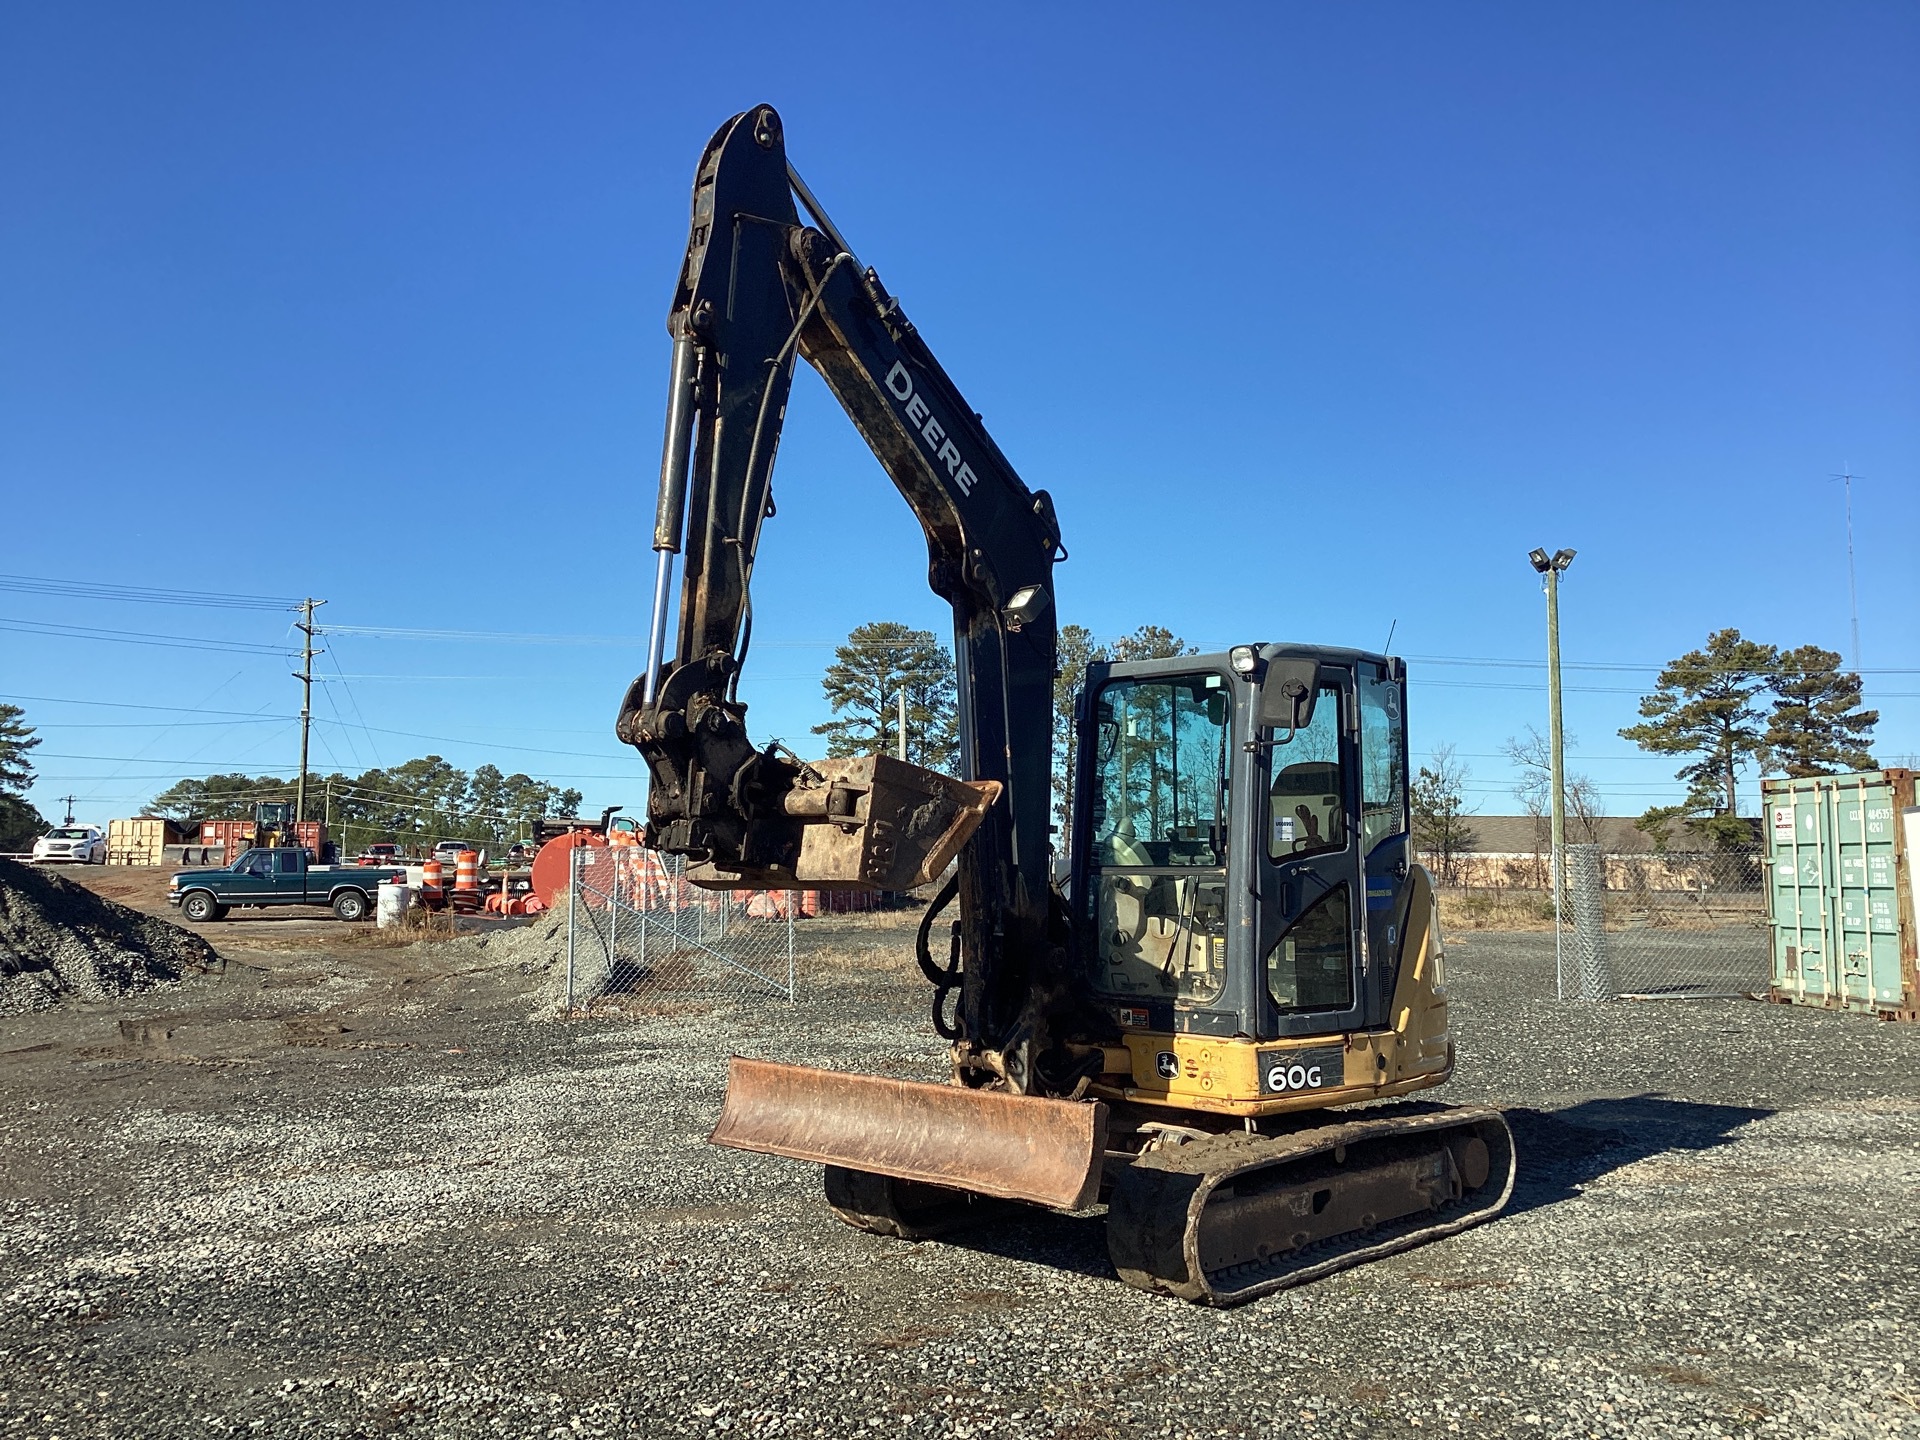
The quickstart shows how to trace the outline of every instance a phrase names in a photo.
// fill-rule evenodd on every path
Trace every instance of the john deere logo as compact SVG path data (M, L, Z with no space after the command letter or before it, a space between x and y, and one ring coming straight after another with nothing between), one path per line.
M1155 1062L1157 1074L1162 1078L1170 1080L1178 1076L1181 1062L1173 1051L1162 1051L1157 1053Z

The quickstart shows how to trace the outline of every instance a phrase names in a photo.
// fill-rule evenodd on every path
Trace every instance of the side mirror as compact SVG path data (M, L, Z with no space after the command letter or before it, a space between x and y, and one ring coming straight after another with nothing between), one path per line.
M1276 738L1275 743L1284 744L1292 740L1296 731L1310 725L1317 692L1318 662L1312 659L1278 658L1268 662L1262 688L1258 719L1262 728L1287 731L1284 738Z

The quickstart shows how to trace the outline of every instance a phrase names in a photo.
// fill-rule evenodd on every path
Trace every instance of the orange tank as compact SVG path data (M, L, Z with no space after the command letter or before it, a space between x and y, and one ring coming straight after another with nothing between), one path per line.
M544 907L551 908L565 903L568 887L572 851L584 847L607 849L607 839L594 831L576 830L555 837L545 842L536 856L531 869L532 892Z

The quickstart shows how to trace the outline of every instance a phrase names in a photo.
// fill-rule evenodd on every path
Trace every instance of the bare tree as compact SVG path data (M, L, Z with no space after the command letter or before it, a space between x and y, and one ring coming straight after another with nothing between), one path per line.
M1551 782L1552 768L1550 740L1531 725L1522 735L1507 738L1501 751L1521 774L1512 792L1526 814L1533 818L1536 857L1550 849ZM1600 843L1599 821L1604 817L1604 802L1597 785L1585 774L1569 772L1562 777L1570 843ZM1568 736L1565 742L1571 747L1574 737Z

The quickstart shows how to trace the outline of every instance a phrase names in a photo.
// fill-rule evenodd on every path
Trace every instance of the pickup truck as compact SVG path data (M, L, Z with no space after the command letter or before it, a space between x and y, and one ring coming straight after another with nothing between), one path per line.
M193 923L224 919L233 906L259 907L289 905L328 906L342 921L360 921L372 914L378 884L385 879L406 877L404 867L335 867L309 864L308 852L299 848L253 848L245 852L232 866L216 869L187 870L173 875L166 899Z

